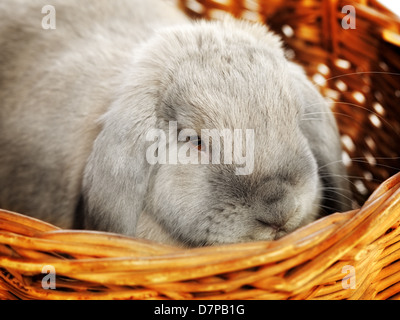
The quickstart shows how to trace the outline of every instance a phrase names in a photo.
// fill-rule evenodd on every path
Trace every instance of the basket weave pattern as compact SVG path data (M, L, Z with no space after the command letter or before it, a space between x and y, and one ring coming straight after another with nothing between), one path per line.
M221 10L230 12L237 17L265 22L284 38L289 53L305 67L310 77L330 100L342 134L355 201L361 206L353 211L334 214L319 220L277 241L248 243L191 249L182 249L108 233L85 231L63 230L38 220L7 211L0 211L0 298L5 299L390 299L400 299L400 175L399 171L400 135L400 48L400 22L396 17L374 1L301 0L238 1L180 0L181 8L194 17L217 18ZM352 4L357 11L356 30L341 29L342 6ZM56 271L56 290L42 288L43 266L52 265ZM355 288L348 288L345 269L349 266L354 269Z
M400 174L386 181L379 187L361 209L332 215L319 220L277 241L238 244L185 250L107 233L62 230L38 220L4 211L0 212L0 297L7 299L19 298L28 299L287 299L373 299L400 298L400 217L391 213L400 211ZM57 273L57 290L42 289L42 268L47 265L53 266ZM351 266L355 271L355 289L346 288L344 266Z

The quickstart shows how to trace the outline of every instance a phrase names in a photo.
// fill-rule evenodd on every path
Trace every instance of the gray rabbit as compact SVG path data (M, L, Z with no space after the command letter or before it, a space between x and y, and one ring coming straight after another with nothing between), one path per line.
M160 0L147 1L133 0L59 1L43 0L3 0L0 7L0 207L36 217L64 228L80 227L113 232L184 246L194 246L276 239L316 219L321 215L350 209L351 203L345 169L341 160L342 149L335 120L325 101L309 81L300 67L287 60L279 38L263 26L228 18L220 22L191 21L175 7ZM178 146L190 144L193 152L210 157L218 155L216 150L202 147L201 129L250 129L254 130L253 168L249 174L237 174L235 163L186 164L182 163L150 164L145 154L154 142L145 139L152 129L167 131L171 122L177 123L178 131L190 128L199 134L184 141L175 141ZM56 29L44 29L41 25L45 4L55 7ZM165 150L172 148L170 138Z

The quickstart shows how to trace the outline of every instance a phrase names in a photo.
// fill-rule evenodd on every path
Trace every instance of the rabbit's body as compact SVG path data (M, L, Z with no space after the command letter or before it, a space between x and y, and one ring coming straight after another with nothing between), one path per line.
M0 207L34 216L65 228L71 228L81 220L85 227L145 237L154 240L198 245L276 238L316 218L321 204L332 207L332 211L349 209L348 190L344 168L340 161L341 152L336 125L322 98L311 85L298 67L286 61L278 39L261 27L232 21L193 24L176 9L159 1L107 0L81 2L75 1L19 1L2 1L0 10ZM149 165L146 161L145 133L152 128L166 129L169 121L177 121L180 128L255 129L254 171L246 176L234 175L234 165ZM41 8L49 4L56 8L56 30L44 30L41 26L42 17Z
M130 60L137 44L148 39L153 32L153 27L185 19L184 15L175 18L170 6L151 6L152 1L120 1L99 0L85 4L81 1L6 1L0 3L0 193L0 206L35 216L68 229L73 225L74 215L81 194L82 174L94 140L101 127L96 121L107 109L118 86L119 79ZM44 30L41 24L44 17L42 7L49 4L56 8L56 30ZM155 14L148 14L149 10Z

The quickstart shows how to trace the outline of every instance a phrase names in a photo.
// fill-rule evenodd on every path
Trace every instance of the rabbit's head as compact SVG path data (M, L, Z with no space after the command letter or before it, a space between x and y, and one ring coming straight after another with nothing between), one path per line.
M341 157L339 137L334 119L321 96L310 84L301 69L286 59L279 38L261 26L228 19L222 22L204 22L164 30L140 48L124 76L124 80L108 113L103 116L103 128L96 141L85 171L84 194L86 227L135 235L137 219L144 210L162 230L181 243L191 246L275 239L315 219L324 207L330 212L348 209L347 188Z

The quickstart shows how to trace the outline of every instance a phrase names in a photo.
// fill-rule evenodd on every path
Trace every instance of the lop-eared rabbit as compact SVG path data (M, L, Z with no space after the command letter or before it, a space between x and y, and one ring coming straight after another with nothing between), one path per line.
M276 239L321 216L350 208L350 197L337 126L331 111L322 97L309 81L300 67L286 59L280 38L261 25L227 18L221 22L191 21L177 8L161 0L100 0L82 1L2 0L0 9L0 207L39 218L64 228L81 228L106 231L184 246L194 246ZM211 157L222 155L229 142L222 139L220 152L207 146L201 134L201 129L232 130L253 130L253 149L242 140L243 154L251 151L252 171L238 175L236 163L150 163L147 156L149 147L159 142L154 154L169 153L172 142L199 156ZM167 132L173 122L179 134L189 128L197 134L173 142L170 138L162 149L163 139L147 140L148 134L155 129ZM44 27L51 17L51 12L41 9L50 4L55 10L55 29Z

